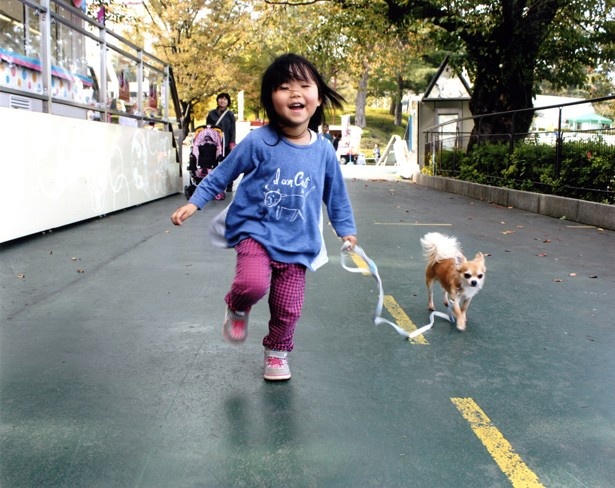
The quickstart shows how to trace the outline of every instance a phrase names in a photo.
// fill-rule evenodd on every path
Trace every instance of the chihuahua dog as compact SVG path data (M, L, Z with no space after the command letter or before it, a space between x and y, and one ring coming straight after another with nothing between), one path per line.
M455 237L433 232L427 234L420 240L424 256L427 262L426 269L426 283L428 294L428 307L431 312L435 310L433 299L433 287L435 280L439 282L444 291L444 303L446 307L451 307L456 324L456 328L461 332L465 331L467 322L466 313L472 299L481 289L483 285L486 271L484 255L478 252L472 261L468 261L462 253L461 247Z

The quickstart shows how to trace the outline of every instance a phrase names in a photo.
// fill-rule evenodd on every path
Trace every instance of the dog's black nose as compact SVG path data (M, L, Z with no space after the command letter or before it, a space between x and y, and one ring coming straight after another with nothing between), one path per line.
M477 282L476 280L472 280L471 282L471 286L473 287L477 286Z

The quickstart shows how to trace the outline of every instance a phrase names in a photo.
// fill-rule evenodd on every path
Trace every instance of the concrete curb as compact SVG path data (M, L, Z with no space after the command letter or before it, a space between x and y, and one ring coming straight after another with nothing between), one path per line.
M504 206L511 207L559 219L563 219L610 230L615 230L615 206L551 195L542 194L496 187L442 177L417 174L414 181L420 185L451 193L467 196L475 199L492 202Z

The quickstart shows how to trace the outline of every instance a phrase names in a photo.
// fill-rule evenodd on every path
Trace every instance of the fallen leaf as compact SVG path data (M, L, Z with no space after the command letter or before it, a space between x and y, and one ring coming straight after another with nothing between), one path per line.
M558 282L563 282L563 280L558 278L556 278L552 280L554 281L552 282L560 283Z
M536 256L542 257L546 257L547 255L547 254L545 251L544 253L540 253Z
M577 273L573 273L575 272L571 273L570 272L569 276L574 277L578 276L577 275Z
M597 278L599 277L596 275L591 275L588 277L594 279Z
M25 274L23 273L18 273L17 276L17 278L21 279L25 279Z
M507 231L502 231L501 234L505 235L512 234L516 231L509 230L505 230Z
M85 273L85 269L81 268L79 268L78 270L77 268L77 273Z
M550 239L547 239L543 240L543 243L551 243L551 240Z

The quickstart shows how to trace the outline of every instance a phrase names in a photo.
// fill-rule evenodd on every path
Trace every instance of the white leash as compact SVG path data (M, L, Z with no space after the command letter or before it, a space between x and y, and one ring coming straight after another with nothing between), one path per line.
M379 299L373 319L375 325L387 324L393 327L399 334L408 339L411 339L419 335L432 328L434 324L435 316L440 317L454 323L454 317L452 313L452 309L449 308L449 314L433 311L430 315L430 323L412 332L408 332L397 325L381 316L383 307L384 297L382 282L375 262L369 258L361 247L356 244L351 251L349 242L344 242L341 251L341 264L344 269L350 272L357 273L363 273L366 271L358 267L349 265L348 262L353 252L360 256L368 265L370 274L376 279L379 289Z

